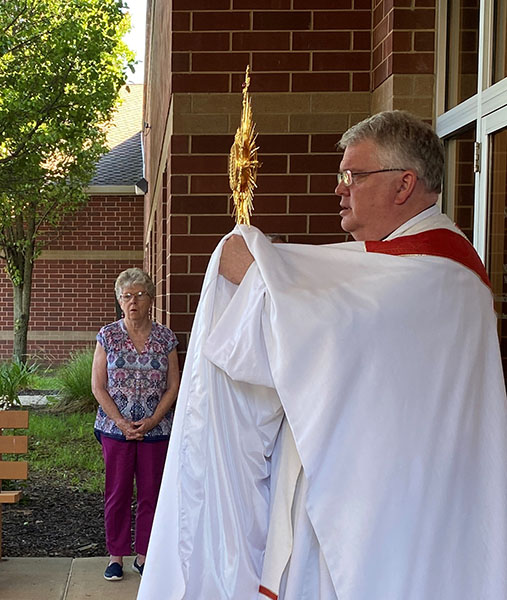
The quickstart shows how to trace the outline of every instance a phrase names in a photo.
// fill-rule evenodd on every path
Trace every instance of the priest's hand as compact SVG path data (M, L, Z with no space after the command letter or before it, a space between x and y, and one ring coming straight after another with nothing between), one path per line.
M227 239L223 246L219 268L219 273L234 284L240 284L246 272L254 260L254 258L248 249L243 237L237 235L233 235Z

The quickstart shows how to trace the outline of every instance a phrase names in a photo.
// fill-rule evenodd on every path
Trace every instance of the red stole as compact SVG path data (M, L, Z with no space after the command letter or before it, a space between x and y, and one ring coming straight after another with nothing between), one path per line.
M460 234L448 229L435 229L426 231L413 235L403 236L387 241L365 241L366 251L400 256L409 255L424 255L444 257L459 263L475 272L490 289L491 284L484 266L478 254L470 242Z

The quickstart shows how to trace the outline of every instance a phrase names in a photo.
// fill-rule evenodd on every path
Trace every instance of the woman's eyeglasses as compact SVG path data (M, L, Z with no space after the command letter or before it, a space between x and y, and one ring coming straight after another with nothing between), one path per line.
M140 292L133 293L129 293L121 294L119 298L125 302L128 302L135 298L139 301L150 296L149 295L146 291L138 291Z

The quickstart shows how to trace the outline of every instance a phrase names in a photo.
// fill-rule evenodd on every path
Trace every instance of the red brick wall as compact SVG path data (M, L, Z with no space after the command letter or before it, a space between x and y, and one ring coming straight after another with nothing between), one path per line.
M221 237L234 227L229 204L228 180L225 175L231 136L173 136L173 152L171 158L171 170L188 174L173 176L189 193L174 193L171 198L170 228L171 232L171 254L169 264L171 287L170 304L171 326L181 334L189 331L201 287L203 276L210 254ZM340 158L333 149L338 137L334 134L282 134L276 135L258 135L262 163L251 223L265 232L286 234L288 242L330 243L345 240L338 215L338 199L333 193ZM214 169L214 174L204 174L204 163Z
M249 62L255 75L252 81L251 91L273 92L334 91L369 90L371 8L371 0L343 0L322 2L311 0L294 0L292 7L290 1L267 2L263 0L235 0L231 3L227 1L203 2L175 0L173 4L172 67L173 92L198 92L202 93L240 91L245 67Z
M373 23L372 82L375 89L393 74L434 74L435 27L436 5L435 0L374 0Z
M28 353L44 361L57 363L65 360L71 351L94 344L95 334L102 325L115 320L114 282L119 272L131 266L142 266L143 200L138 196L106 196L92 197L84 209L65 220L59 237L51 243L35 263L32 293L32 304L29 331ZM12 286L3 270L0 275L0 291L2 298L0 310L0 359L8 359L12 352Z
M146 263L164 284L159 286L156 315L177 333L185 349L207 262L219 239L234 227L230 209L227 158L241 111L241 90L246 64L252 68L251 91L261 162L251 224L268 233L284 233L290 242L328 243L344 240L334 190L340 157L334 147L343 131L375 110L392 107L392 91L383 87L397 73L414 78L432 76L432 63L426 50L434 36L434 0L194 0L173 0L171 8L165 2L163 18L153 20L150 38L165 63L151 53L148 75L149 99L144 110L147 122L159 124L145 138L151 190L146 198ZM424 81L424 94L419 80L412 79L402 102L411 110L410 102L421 104L422 95L432 102L433 82ZM161 115L160 106L170 92L170 109ZM397 39L394 28L408 34ZM373 56L372 38L378 51ZM407 38L407 44L400 46L400 40Z

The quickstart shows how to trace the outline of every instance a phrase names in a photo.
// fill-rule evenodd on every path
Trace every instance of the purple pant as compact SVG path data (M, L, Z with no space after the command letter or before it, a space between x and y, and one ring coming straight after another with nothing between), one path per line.
M137 495L137 505L135 527L135 550L137 554L146 554L168 446L168 441L151 442L129 441L119 441L103 436L101 440L105 467L105 503L104 507L106 542L109 554L116 556L127 556L131 554L131 506L133 494L133 485L135 476Z

